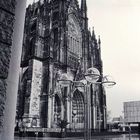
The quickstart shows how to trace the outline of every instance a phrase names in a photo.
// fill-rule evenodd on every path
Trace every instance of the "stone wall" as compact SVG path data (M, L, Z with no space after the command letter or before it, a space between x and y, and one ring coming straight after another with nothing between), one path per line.
M16 0L0 0L0 132L1 132L3 124L3 120L5 104L6 96L6 88L7 84L6 81L8 77L8 73L10 60L11 51L12 41L13 28L14 28L15 12Z

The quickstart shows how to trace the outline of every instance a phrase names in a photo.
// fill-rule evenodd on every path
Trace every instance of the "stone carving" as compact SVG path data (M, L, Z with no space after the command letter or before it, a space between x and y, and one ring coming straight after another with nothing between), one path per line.
M33 65L34 63L33 68L33 72L32 87L31 94L30 107L30 111L29 111L31 116L39 116L39 109L40 105L39 107L40 102L40 98L39 98L41 94L42 86L41 87L42 81L42 62L35 60L34 59Z

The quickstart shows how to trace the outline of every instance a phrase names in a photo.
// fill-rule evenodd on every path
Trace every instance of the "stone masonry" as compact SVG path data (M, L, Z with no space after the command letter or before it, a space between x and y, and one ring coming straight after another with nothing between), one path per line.
M15 16L15 12L16 0L0 0L0 134L2 129L3 124L3 120L5 104L6 96L6 90L7 82L8 72L10 60L11 51L12 41L13 28L14 24Z

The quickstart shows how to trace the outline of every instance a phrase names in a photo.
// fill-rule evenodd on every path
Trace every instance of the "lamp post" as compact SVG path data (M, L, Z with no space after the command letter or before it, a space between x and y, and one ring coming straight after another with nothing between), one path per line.
M90 97L91 99L89 92L90 94L89 90L89 86L92 84L107 84L107 86L112 86L116 84L115 82L111 80L110 82L108 77L101 77L100 73L97 68L91 67L93 68L89 68L86 72L84 76L85 78L86 79L79 81L73 81L72 78L69 77L66 73L61 76L60 80L58 80L60 84L61 85L65 85L65 86L70 84L72 83L79 84L77 85L76 86L79 91L86 93L85 97L84 114L85 114L84 119L85 117L84 126L85 133L84 136L84 140L90 140L91 135L90 128L90 114L91 116L90 111ZM100 77L102 78L102 81L101 82L97 82Z
M98 127L99 133L101 130L101 124L103 120L102 121L102 117L103 113L102 115L100 111L99 113L99 116L97 120L99 126Z
M60 79L59 81L60 85L61 85L65 86L70 84L71 83L77 83L81 84L81 86L76 86L80 88L81 88L82 85L84 87L84 93L86 94L84 111L85 117L85 122L84 120L85 124L84 122L85 135L84 136L85 140L89 140L90 138L90 112L89 114L90 110L90 95L88 94L88 90L89 84L95 84L97 80L98 80L100 76L100 72L95 68L89 68L85 74L84 77L85 75L85 80L81 81L72 81L72 79L70 79L70 77L66 74L62 74Z
M77 112L78 111L74 110L72 112L73 117L72 115L74 125L74 129L76 132L75 122L76 124L76 116Z
M97 82L100 77L100 71L99 73L98 69L94 68L90 68L86 71L85 76L85 78L87 82L85 86L86 99L85 108L85 135L84 139L86 140L90 140L91 138L91 131L90 133L91 127L90 129L91 124L90 119L91 119L90 115L91 117L90 109L91 105L90 107L91 103L90 104L91 99L90 101L91 98L89 92L90 94L89 87L91 84L97 84Z

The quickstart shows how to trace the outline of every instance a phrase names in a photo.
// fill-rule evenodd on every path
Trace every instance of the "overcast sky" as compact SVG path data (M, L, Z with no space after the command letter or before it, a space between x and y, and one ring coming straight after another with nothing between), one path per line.
M100 34L102 43L102 57L104 69L104 75L110 75L114 78L117 83L117 85L111 88L106 89L107 99L107 104L108 110L111 110L111 116L116 117L122 115L123 109L123 102L136 100L136 101L140 100L140 0L87 0L88 13L89 21L89 25L90 27L94 26L97 38ZM31 2L34 0L27 0Z

